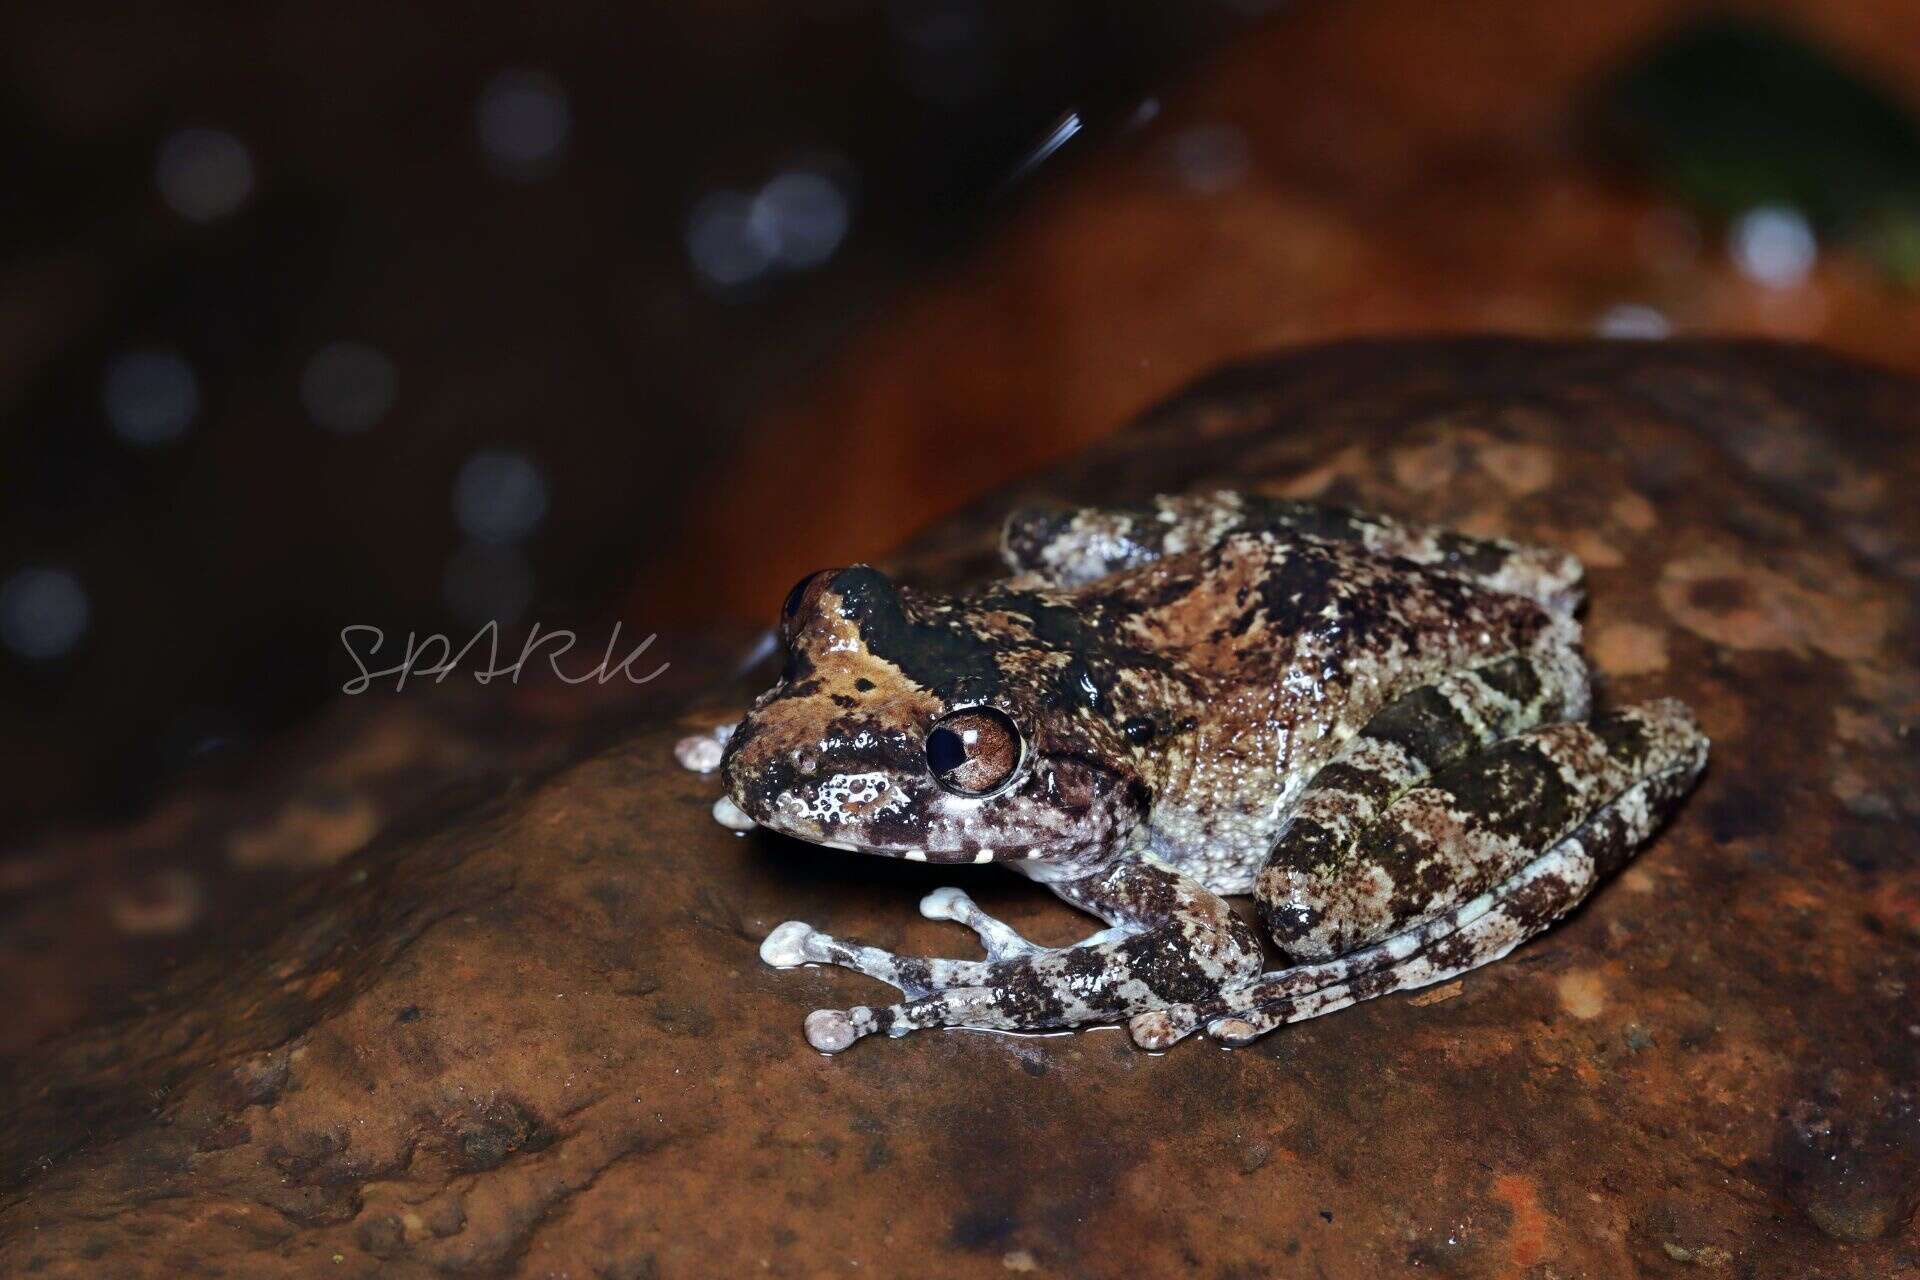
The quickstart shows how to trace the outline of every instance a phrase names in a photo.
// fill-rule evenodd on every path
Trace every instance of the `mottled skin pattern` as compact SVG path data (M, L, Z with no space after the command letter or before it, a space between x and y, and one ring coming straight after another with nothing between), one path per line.
M866 565L814 575L796 586L782 610L787 669L728 738L720 766L731 803L760 825L832 847L933 862L1007 862L1109 925L1074 947L1037 947L951 889L928 896L923 913L968 924L985 942L985 961L910 958L842 941L795 921L776 928L761 949L769 964L839 963L895 985L906 1000L885 1009L818 1010L806 1022L810 1042L831 1053L868 1034L937 1026L1033 1030L1128 1019L1138 1042L1158 1049L1203 1026L1231 1044L1367 997L1437 982L1497 958L1568 911L1651 834L1704 767L1707 745L1684 706L1666 700L1589 717L1588 671L1578 649L1579 564L1568 555L1301 503L1219 493L1160 499L1149 509L1016 512L1002 542L1012 577L970 594L944 597L901 587ZM1267 973L1260 941L1223 900L1249 891L1289 966Z

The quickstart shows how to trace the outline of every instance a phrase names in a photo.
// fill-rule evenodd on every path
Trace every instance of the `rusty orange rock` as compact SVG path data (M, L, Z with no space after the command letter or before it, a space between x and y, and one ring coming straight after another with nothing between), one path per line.
M1413 1266L1457 1276L1662 1274L1685 1259L1761 1279L1897 1276L1913 1265L1913 992L1920 989L1920 768L1899 732L1920 682L1914 659L1914 532L1899 511L1874 516L1879 560L1860 551L1856 498L1740 461L1755 403L1822 446L1835 422L1872 428L1846 447L1912 491L1900 450L1920 431L1920 395L1911 384L1791 347L1460 342L1337 345L1248 365L1206 381L1018 495L1115 502L1170 488L1237 483L1280 488L1341 458L1321 497L1526 537L1611 521L1623 563L1593 568L1589 589L1666 664L1616 664L1605 697L1678 696L1698 707L1717 748L1701 790L1629 871L1562 926L1436 1000L1384 999L1228 1053L1202 1041L1153 1058L1110 1031L1035 1040L960 1032L863 1045L832 1061L804 1047L803 1014L875 994L853 974L764 970L754 950L770 925L796 915L887 945L966 954L954 928L901 918L917 896L953 875L725 831L709 818L714 784L671 758L683 726L666 713L603 753L483 796L321 871L116 1020L80 1028L9 1064L0 1091L0 1275L161 1275L214 1267L251 1276L894 1274L1394 1274ZM947 583L979 572L1006 496L984 504L894 559L901 573ZM1044 940L1073 934L1070 911L985 867L962 878L988 908ZM1552 460L1541 488L1518 495L1480 465L1495 444ZM1395 471L1401 441L1453 459L1457 484L1409 490ZM1723 578L1757 594L1714 611Z

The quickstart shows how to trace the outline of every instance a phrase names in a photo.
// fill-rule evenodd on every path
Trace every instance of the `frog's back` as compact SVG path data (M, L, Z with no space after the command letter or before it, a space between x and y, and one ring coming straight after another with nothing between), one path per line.
M1321 765L1387 701L1450 670L1547 644L1568 645L1578 639L1575 625L1532 599L1489 589L1400 558L1272 531L1234 531L1208 547L1131 569L1081 589L1127 643L1156 653L1187 674L1192 702L1178 711L1185 728L1149 763L1155 795L1151 836L1156 854L1224 892L1244 892L1292 804Z
M1392 683L1391 668L1435 648L1524 648L1538 632L1554 623L1554 615L1532 599L1480 587L1454 575L1355 546L1314 541L1271 530L1234 531L1206 549L1165 558L1082 588L1126 642L1176 659L1185 670L1206 678L1217 693L1236 685L1346 686L1360 680Z

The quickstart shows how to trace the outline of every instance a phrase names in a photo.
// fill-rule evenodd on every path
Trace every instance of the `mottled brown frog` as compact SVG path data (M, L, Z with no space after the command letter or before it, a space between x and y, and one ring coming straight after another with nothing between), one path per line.
M951 888L928 895L921 912L971 927L986 948L985 960L907 957L842 940L795 921L772 930L760 952L772 966L836 963L896 986L904 999L887 1007L816 1011L805 1022L810 1042L832 1053L869 1034L948 1026L1028 1031L1127 1020L1140 1045L1161 1049L1201 1026L1231 1045L1373 996L1438 982L1497 959L1565 914L1648 839L1701 773L1709 745L1685 707L1670 699L1593 714L1577 619L1582 568L1570 555L1348 511L1234 493L1162 498L1148 508L1016 512L1004 530L1009 579L952 597L900 587L867 565L816 573L795 586L781 611L785 672L732 731L683 745L683 760L722 771L728 808L776 831L835 848L938 863L1006 862L1108 926L1072 947L1037 946ZM1248 892L1286 964L1268 972L1259 937L1224 901Z

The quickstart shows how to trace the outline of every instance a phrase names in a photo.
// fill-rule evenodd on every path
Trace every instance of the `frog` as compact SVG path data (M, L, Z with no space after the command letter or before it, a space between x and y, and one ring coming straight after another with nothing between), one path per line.
M1002 525L1003 576L954 594L902 585L867 563L810 573L791 588L779 612L780 675L739 720L679 746L683 762L721 775L716 817L837 850L939 865L1004 864L1093 918L1100 927L1070 946L1036 944L952 886L925 895L920 913L971 929L984 958L901 955L790 919L766 934L759 957L771 966L840 965L895 988L896 1001L811 1012L803 1033L817 1051L836 1054L864 1038L940 1027L1040 1033L1123 1022L1140 1048L1161 1052L1199 1030L1228 1047L1371 998L1444 982L1499 959L1564 917L1632 857L1679 806L1704 769L1710 743L1687 706L1671 698L1597 710L1580 638L1585 568L1567 552L1342 507L1227 490L1159 496L1139 506L1019 508Z

